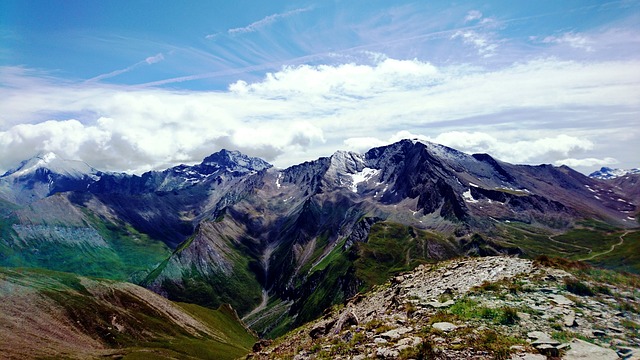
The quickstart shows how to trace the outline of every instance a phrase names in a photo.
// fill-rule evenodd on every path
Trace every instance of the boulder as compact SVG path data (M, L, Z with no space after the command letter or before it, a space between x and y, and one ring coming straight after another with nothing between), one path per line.
M432 326L435 329L445 332L449 332L454 330L458 327L457 326L451 323L447 322L439 322L432 324Z
M567 351L563 357L566 360L619 360L618 354L614 350L601 347L579 339L575 339L570 342L571 349Z

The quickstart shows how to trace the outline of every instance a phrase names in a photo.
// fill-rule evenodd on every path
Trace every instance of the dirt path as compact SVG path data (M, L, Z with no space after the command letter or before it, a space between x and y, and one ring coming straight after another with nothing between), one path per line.
M592 253L592 249L587 247L570 243L564 242L559 241L554 239L554 237L559 235L548 235L547 237L550 241L560 245L569 246L576 248L582 249L587 251L587 255ZM500 222L499 220L492 218L491 219L493 220L498 223L499 223L504 226L508 227L521 232L527 233L531 235L541 235L532 232L525 229L519 228L515 226L510 225L507 223ZM564 251L558 251L563 253L568 254L568 252Z
M616 244L613 244L610 249L601 253L597 253L585 258L579 259L582 261L592 260L597 257L600 256L607 254L611 252L618 246L623 244L624 242L624 237L633 231L625 231L625 233L619 236L620 241Z
M553 237L558 235L551 235L546 237L553 242L558 244L571 246L576 248L583 249L587 251L587 254L591 254L593 250L590 248L579 245L568 243L563 242L555 240Z

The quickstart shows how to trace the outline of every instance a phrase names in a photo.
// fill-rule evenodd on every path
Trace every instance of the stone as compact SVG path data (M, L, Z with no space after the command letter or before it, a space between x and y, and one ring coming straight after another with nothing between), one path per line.
M272 340L262 339L261 339L253 345L252 351L255 352L259 352L261 351L272 344Z
M623 333L624 331L623 329L616 327L612 326L608 326L608 329L614 332L619 333Z
M618 356L623 359L629 359L633 357L634 353L634 349L627 347L618 347L617 352Z
M380 334L381 337L387 339L397 339L401 337L403 335L407 333L412 331L413 329L409 327L401 327L399 328L393 329Z
M558 357L559 355L559 351L555 346L548 344L541 344L537 346L536 347L536 351L537 350L542 354L548 357Z
M527 337L531 339L548 338L550 338L550 336L546 333L539 331L533 331L528 333L527 332Z
M559 294L553 294L549 295L549 297L552 302L558 305L565 306L571 306L575 303L564 296Z
M383 344L388 342L387 340L381 337L378 337L374 338L374 343L379 344Z
M444 308L449 307L455 304L454 300L449 300L442 303L438 301L428 302L424 305L426 306L431 307L438 309L439 308Z
M601 347L579 339L575 339L570 342L571 349L567 351L563 357L564 360L615 360L619 359L618 354L614 350Z
M592 335L598 337L602 337L606 336L606 332L605 332L601 330L593 330Z
M575 314L572 310L570 313L563 316L563 323L565 327L573 327L577 326L575 315Z
M454 330L458 327L457 326L451 323L447 322L438 322L433 324L432 323L432 327L438 330L445 332L449 332Z
M312 339L317 339L325 335L326 333L326 327L323 325L325 324L319 324L315 326L310 330L309 335Z
M378 348L376 352L376 356L382 358L397 358L399 355L399 351L392 349L384 347L380 348Z
M514 360L545 360L548 358L545 356L540 354L536 354L526 353L524 354L514 354L511 359Z
M342 314L337 322L336 327L336 333L348 328L353 325L358 325L359 323L357 316L351 311L347 311Z

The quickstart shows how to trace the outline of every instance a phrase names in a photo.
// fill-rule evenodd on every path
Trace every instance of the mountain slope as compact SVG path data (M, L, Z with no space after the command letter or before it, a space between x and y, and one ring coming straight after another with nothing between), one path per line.
M585 264L558 259L541 258L537 261L507 257L486 257L482 258L462 258L431 265L424 265L395 277L365 294L360 294L329 310L322 317L291 332L273 343L263 342L261 347L254 347L253 359L311 358L324 359L358 359L371 358L394 359L541 359L563 355L562 359L610 359L627 358L640 354L640 337L637 331L640 321L640 304L636 296L640 278L592 268Z
M591 173L588 177L604 180L609 180L617 178L628 175L640 174L640 169L635 168L633 169L616 169L607 167L603 167L599 170Z
M81 277L71 274L37 270L0 268L0 294L3 300L0 304L0 351L6 359L40 358L45 357L86 359L99 357L171 359L175 358L190 359L208 358L233 359L246 354L256 339L242 325L232 309L224 307L214 311L193 305L173 303L145 289L132 284Z
M610 263L624 229L636 226L637 205L628 188L580 174L567 167L512 165L483 154L469 155L441 145L407 139L360 154L340 151L333 155L280 170L259 159L223 149L193 166L182 165L163 171L151 171L140 176L108 173L89 178L83 188L64 187L66 177L38 177L36 173L25 174L18 183L7 177L0 177L0 182L23 195L0 194L1 234L2 264L46 267L88 274L82 259L97 266L98 276L117 268L118 277L140 283L170 299L194 302L213 308L225 302L229 302L263 334L275 335L320 315L325 308L385 280L387 276L427 263L462 255L519 254L527 258L546 253ZM629 270L636 269L635 258L625 257L616 265ZM26 184L47 190L30 199L26 194L34 194ZM57 249L74 248L67 262ZM41 258L38 252L42 245L51 245L43 252L54 256ZM13 202L18 197L29 201Z
M634 225L627 214L636 208L630 201L618 201L623 194L619 189L589 178L565 167L512 165L496 160L485 154L468 155L440 145L406 140L387 146L373 149L364 154L338 152L331 156L280 170L269 169L251 176L253 187L217 212L215 232L198 232L197 241L185 242L169 261L169 265L147 279L154 290L172 296L171 279L176 279L177 289L183 288L188 278L199 272L204 286L214 292L229 293L229 289L219 282L205 279L234 278L228 272L230 264L237 264L237 255L244 255L246 264L238 274L251 270L271 300L263 312L253 315L248 321L265 326L260 331L276 334L286 328L277 324L301 324L319 315L323 309L383 280L372 280L371 273L388 274L408 269L422 262L431 262L462 254L494 255L501 253L521 253L527 256L535 256L549 250L549 237L566 232L585 219L609 222L617 226ZM555 242L552 252L565 252L577 257L595 251L589 247L580 248L564 238ZM377 247L388 250L402 247L405 253L387 261L379 261L382 252L373 250ZM585 230L593 239L604 233L585 222ZM372 240L371 233L382 234L392 228L388 236L373 235L379 244ZM250 294L258 306L258 292ZM607 246L613 238L597 246ZM370 270L374 263L379 267L374 271ZM394 243L389 239L404 239Z

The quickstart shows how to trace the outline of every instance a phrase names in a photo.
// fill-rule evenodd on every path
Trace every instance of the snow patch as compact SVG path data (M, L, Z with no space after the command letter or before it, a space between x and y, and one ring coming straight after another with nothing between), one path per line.
M282 176L282 175L283 174L279 173L276 180L276 185L278 189L281 188L280 180Z
M474 199L471 193L471 191L470 189L468 190L462 194L466 202L471 203L476 203L479 201L475 199Z
M351 175L352 180L351 189L352 192L356 193L358 184L365 182L369 180L373 177L379 174L380 170L376 169L368 168L364 168L363 170L357 173Z

